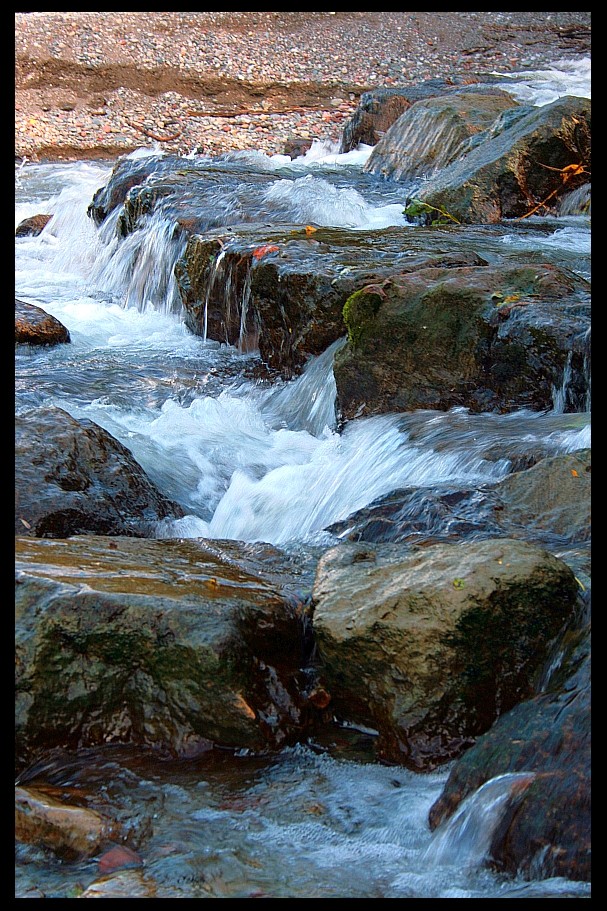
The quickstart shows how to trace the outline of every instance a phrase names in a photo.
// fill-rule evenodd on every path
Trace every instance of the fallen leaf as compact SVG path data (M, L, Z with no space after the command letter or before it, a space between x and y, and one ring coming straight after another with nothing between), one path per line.
M317 229L311 225L307 225L305 229L306 233L306 235L310 236L311 234L315 233Z
M453 580L453 584L454 588L459 589L463 588L465 585L464 580L460 579L461 578L457 578Z
M278 251L279 247L275 245L267 244L256 248L253 252L252 255L254 259L258 260L270 253Z
M571 469L571 475L574 477L579 477L578 473L575 469Z
M31 529L31 524L24 519L22 518L20 518L20 520L24 526L28 529Z

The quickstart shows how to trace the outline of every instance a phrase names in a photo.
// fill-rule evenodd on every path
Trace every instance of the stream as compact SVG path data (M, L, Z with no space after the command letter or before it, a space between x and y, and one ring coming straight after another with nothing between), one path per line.
M160 491L183 506L185 517L159 523L156 537L209 538L271 543L286 550L340 543L336 526L358 510L399 488L437 489L448 483L470 488L500 480L512 470L512 457L527 451L555 455L590 447L590 400L579 414L563 414L567 376L554 392L552 412L475 416L462 409L360 418L337 430L332 359L339 342L309 363L299 378L263 386L248 377L258 355L191 334L184 324L172 269L183 250L170 229L175 215L168 203L123 242L116 241L114 217L96 229L86 208L112 172L107 162L36 163L21 161L15 171L15 224L36 213L54 214L41 235L16 238L15 297L43 308L69 328L71 344L45 349L19 345L15 353L15 406L18 414L40 405L58 405L77 419L91 419L128 447ZM470 798L450 822L431 835L427 813L446 783L449 767L424 776L373 761L370 731L343 729L332 743L303 743L269 758L215 754L194 760L161 762L144 751L119 746L50 757L22 774L21 784L62 789L119 819L144 858L143 878L153 884L154 897L183 898L569 898L590 897L590 884L539 877L531 882L500 876L485 866L487 844L508 802L513 775L495 779ZM415 233L402 212L411 187L370 177L362 171L371 147L341 155L329 144L315 143L305 157L293 159L250 151L194 160L208 189L209 228L247 222L317 224L367 233L398 226ZM484 256L539 257L590 278L590 217L566 214L464 233L460 244ZM79 897L98 876L96 859L67 863L39 847L16 845L16 897ZM524 101L542 104L567 91L588 92L589 64L511 78ZM108 897L131 897L118 876ZM132 152L132 159L163 153L157 148Z

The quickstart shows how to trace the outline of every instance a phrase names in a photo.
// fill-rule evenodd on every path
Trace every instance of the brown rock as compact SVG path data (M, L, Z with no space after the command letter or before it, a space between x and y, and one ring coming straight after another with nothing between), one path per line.
M94 855L111 833L111 824L95 811L80 807L67 805L47 795L43 791L33 788L17 787L15 793L15 831L17 840L40 845L50 848L61 857L72 859Z
M84 899L97 898L155 898L157 889L154 882L146 878L139 869L129 869L120 871L110 876L99 878L89 885L79 897Z
M100 874L105 876L118 870L143 866L143 860L139 854L127 846L120 845L116 845L101 855L98 862L98 869Z
M49 214L38 214L22 220L17 227L15 234L16 237L31 236L37 236L42 232L53 216Z
M52 345L71 342L69 332L61 322L41 308L15 298L15 344Z

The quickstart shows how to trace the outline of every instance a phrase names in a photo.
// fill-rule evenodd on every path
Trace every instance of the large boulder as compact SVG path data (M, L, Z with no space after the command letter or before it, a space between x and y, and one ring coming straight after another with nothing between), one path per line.
M480 141L483 135L504 112L519 108L518 103L507 93L498 90L482 93L453 93L418 101L398 118L376 144L365 165L365 171L393 180L405 180L415 177L426 177L442 169L464 155Z
M123 205L131 189L145 184L146 180L160 169L167 167L178 168L178 160L174 156L151 155L141 158L121 158L114 167L107 183L96 191L86 213L97 225L101 225L110 213L119 206Z
M88 420L77 421L61 408L51 406L36 408L15 417L15 533L21 535L60 538L80 534L128 535L142 538L152 534L155 523L165 518L179 518L185 514L180 505L167 499L150 480L127 448L101 427Z
M300 587L310 590L314 570L303 559L295 560L270 547L191 540L151 540L83 536L62 540L16 538L16 757L21 767L52 747L71 749L107 743L137 743L163 750L168 756L192 756L214 747L265 752L305 736L315 714L314 675L304 672L310 627Z
M503 715L453 766L443 792L430 810L430 827L438 831L448 825L458 808L465 812L465 801L487 782L511 773L526 773L529 782L493 834L489 854L491 865L511 874L533 879L559 877L580 881L591 881L591 672L589 627L571 631L561 644L556 665L560 665L542 692Z
M484 141L475 144L469 152L432 176L417 192L417 199L427 206L425 220L436 221L446 212L450 218L466 224L484 224L525 217L537 209L543 214L557 211L563 191L570 191L587 182L591 169L591 103L588 99L566 96L544 106L528 109L527 113L511 118L507 112L503 120L485 133Z
M380 87L363 93L353 114L343 127L340 143L340 153L345 153L357 148L360 144L375 146L399 117L413 105L420 101L446 94L451 95L461 92L490 92L490 83L497 81L492 75L478 76L451 76L445 79L429 79L411 86L390 88Z
M491 411L509 412L518 409L549 410L553 407L555 390L561 388L566 368L571 371L564 411L583 411L589 383L586 370L590 309L589 283L575 274L547 264L505 264L443 269L424 269L396 276L380 285L370 285L355 292L344 305L344 319L348 332L348 344L336 354L334 372L337 387L338 409L344 421L355 416L429 408L444 410L464 406L474 412Z
M175 268L175 275L184 310L185 323L194 334L249 350L257 345L264 364L288 377L298 374L311 356L321 354L331 344L346 335L343 307L352 293L368 285L380 284L391 277L432 268L454 269L488 265L481 253L460 247L454 239L435 229L386 229L368 234L339 228L308 229L293 225L292 230L240 226L228 233L217 231L191 235ZM492 238L478 238L481 249Z
M344 721L376 729L378 757L419 771L431 769L461 754L505 712L532 695L551 644L578 608L579 587L571 568L544 549L518 540L504 539L452 545L438 544L409 554L397 545L365 545L346 542L326 552L319 562L312 597L313 621L321 680L331 697L332 712Z
M15 298L15 344L22 344L52 346L70 342L71 338L68 330L60 321L39 307Z

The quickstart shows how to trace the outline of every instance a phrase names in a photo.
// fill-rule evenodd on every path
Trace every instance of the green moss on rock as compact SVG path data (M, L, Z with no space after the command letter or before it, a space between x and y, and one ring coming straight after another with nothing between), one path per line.
M343 307L343 318L347 329L349 342L353 348L359 347L365 332L373 323L382 303L382 298L379 293L360 289L349 296Z

